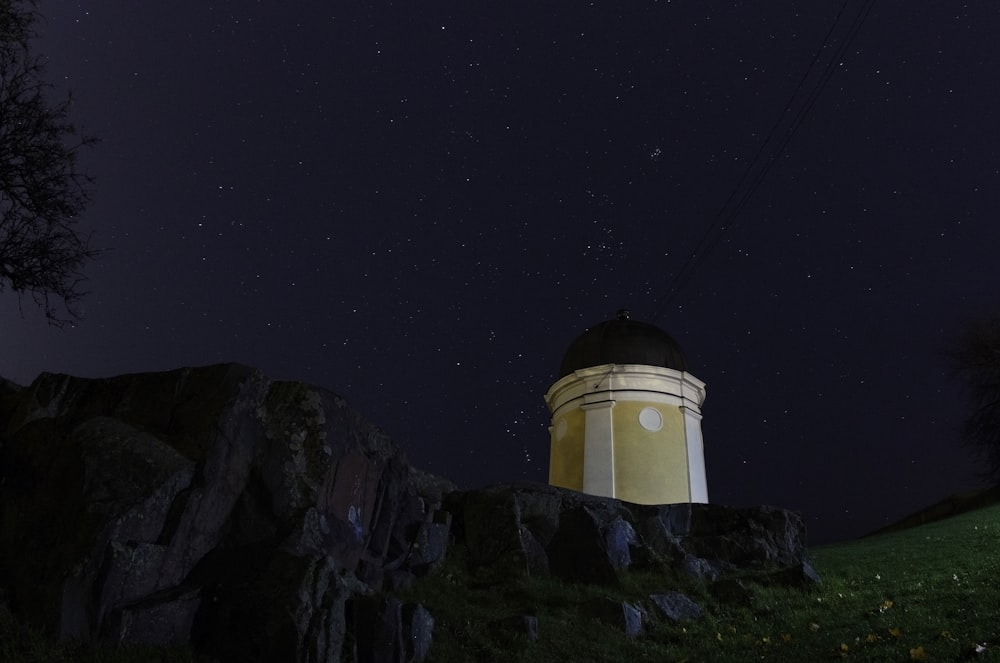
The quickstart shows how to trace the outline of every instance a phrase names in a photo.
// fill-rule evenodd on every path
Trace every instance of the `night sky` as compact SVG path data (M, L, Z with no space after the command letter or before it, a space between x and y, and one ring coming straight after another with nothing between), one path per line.
M72 328L52 329L29 300L3 294L1 376L26 385L42 370L94 377L232 361L258 366L272 377L310 382L340 393L402 445L412 463L470 488L506 480L547 481L548 415L542 396L555 379L563 353L578 334L622 308L667 330L685 348L692 373L709 385L703 424L711 500L734 505L775 504L804 512L813 544L859 536L946 496L980 486L973 457L957 442L964 400L942 354L967 320L997 311L1000 237L1000 5L983 1L713 2L432 2L184 0L167 3L43 0L36 51L48 57L48 79L74 96L73 120L103 141L82 158L97 187L82 224L105 254L89 266L83 319Z

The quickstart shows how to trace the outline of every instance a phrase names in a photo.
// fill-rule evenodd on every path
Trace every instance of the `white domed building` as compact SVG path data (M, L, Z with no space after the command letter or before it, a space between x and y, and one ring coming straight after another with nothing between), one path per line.
M569 347L562 362L559 377L544 396L552 415L549 484L641 504L709 502L701 423L701 407L705 398L705 384L688 371L687 362L678 344L668 334L654 325L630 319L627 311L620 310L616 319L600 323L582 333Z

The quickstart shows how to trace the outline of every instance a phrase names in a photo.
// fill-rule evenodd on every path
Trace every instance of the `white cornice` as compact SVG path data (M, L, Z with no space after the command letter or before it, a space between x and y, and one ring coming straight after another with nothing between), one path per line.
M558 380L545 395L545 400L552 413L568 405L605 400L652 400L672 403L686 408L699 415L706 395L705 383L689 373L668 368L637 364L607 364L578 370Z

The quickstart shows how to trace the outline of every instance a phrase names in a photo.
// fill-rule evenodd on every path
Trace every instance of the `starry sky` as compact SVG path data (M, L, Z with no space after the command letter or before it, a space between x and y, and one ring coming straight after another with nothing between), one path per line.
M102 141L82 157L97 186L81 225L105 253L89 266L82 320L72 328L52 329L30 301L3 294L0 375L25 385L43 370L93 377L231 361L257 366L273 377L315 383L339 393L397 440L413 464L470 487L508 480L547 481L548 414L542 399L571 340L622 307L668 331L685 349L692 373L708 384L703 423L711 500L734 505L773 504L803 511L813 544L859 536L942 498L981 486L974 459L957 441L964 399L943 355L965 321L997 311L1000 198L1000 7L994 2L842 1L443 2L179 0L171 3L41 0L38 51L58 92L73 94L73 120Z

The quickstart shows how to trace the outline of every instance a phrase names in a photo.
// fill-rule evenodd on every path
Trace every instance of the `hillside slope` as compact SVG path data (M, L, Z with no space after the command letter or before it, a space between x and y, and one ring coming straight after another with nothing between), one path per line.
M907 530L813 549L813 563L824 582L811 590L761 585L751 579L724 587L703 586L671 575L631 573L622 576L621 588L568 586L552 580L533 579L507 587L469 585L459 560L453 559L442 572L419 583L409 594L427 605L436 618L432 661L509 661L513 652L520 661L666 661L811 661L835 658L864 661L911 661L1000 660L1000 592L995 581L1000 571L1000 508L1000 504ZM650 593L679 588L702 606L702 618L677 624L662 620L633 640L605 622L590 615L586 607L606 599L641 603ZM537 638L530 633L514 637L491 626L527 612L537 619Z

